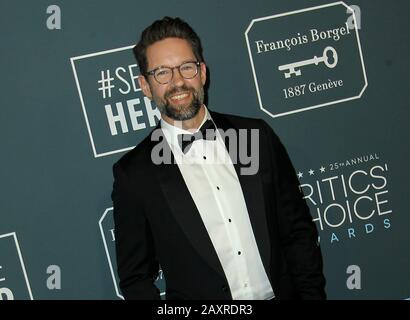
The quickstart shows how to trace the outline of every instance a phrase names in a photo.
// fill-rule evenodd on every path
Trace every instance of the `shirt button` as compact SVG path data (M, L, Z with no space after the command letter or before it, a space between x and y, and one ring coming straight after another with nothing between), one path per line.
M227 220L230 222L232 222L232 220L230 219Z
M217 190L220 190L219 186L217 186Z
M206 160L206 156L202 156L204 157L202 158Z
M244 287L247 288L248 286L247 282L246 284L245 282Z
M241 251L238 251L238 255L241 255Z

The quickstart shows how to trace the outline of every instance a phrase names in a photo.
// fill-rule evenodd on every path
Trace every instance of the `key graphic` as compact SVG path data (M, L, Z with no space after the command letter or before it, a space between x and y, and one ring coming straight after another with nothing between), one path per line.
M338 56L336 51L333 47L329 46L323 50L323 55L319 57L315 56L313 58L305 60L292 63L279 66L278 69L280 71L284 71L285 78L290 78L294 73L297 77L301 75L301 71L300 68L304 66L313 64L317 65L322 62L329 68L334 68L337 64L338 60ZM333 63L329 63L330 58L327 56L328 52L331 52L333 59Z

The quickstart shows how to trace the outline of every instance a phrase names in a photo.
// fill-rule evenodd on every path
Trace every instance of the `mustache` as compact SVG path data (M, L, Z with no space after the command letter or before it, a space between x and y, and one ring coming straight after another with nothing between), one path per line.
M169 97L174 95L180 93L188 91L194 93L196 93L195 92L194 88L186 87L188 86L184 85L180 87L175 87L170 89L164 96L166 97L164 98L169 98Z

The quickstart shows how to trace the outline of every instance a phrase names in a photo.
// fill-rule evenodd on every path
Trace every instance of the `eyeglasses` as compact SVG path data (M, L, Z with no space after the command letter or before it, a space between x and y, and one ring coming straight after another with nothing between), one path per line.
M194 61L190 61L182 64L178 66L172 67L168 67L162 66L147 72L147 75L153 75L156 81L160 84L167 84L173 79L174 69L178 69L181 76L185 79L191 79L195 77L198 73L198 67L200 64L200 62Z

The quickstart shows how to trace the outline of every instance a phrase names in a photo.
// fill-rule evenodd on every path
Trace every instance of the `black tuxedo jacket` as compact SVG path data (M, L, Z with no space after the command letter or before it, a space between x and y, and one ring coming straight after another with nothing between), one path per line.
M151 139L152 133L131 151L126 154L113 166L114 180L112 195L114 214L117 263L121 291L126 299L160 299L159 293L153 282L161 265L166 282L166 299L233 299L223 269L198 211L176 163L172 164L154 164L151 158L151 151L158 142ZM210 112L218 130L259 129L259 171L253 175L241 175L241 163L234 164L243 192L251 223L263 264L277 299L325 299L325 279L322 272L322 258L317 239L318 235L307 205L298 187L299 183L288 155L280 141L268 124L261 120Z

